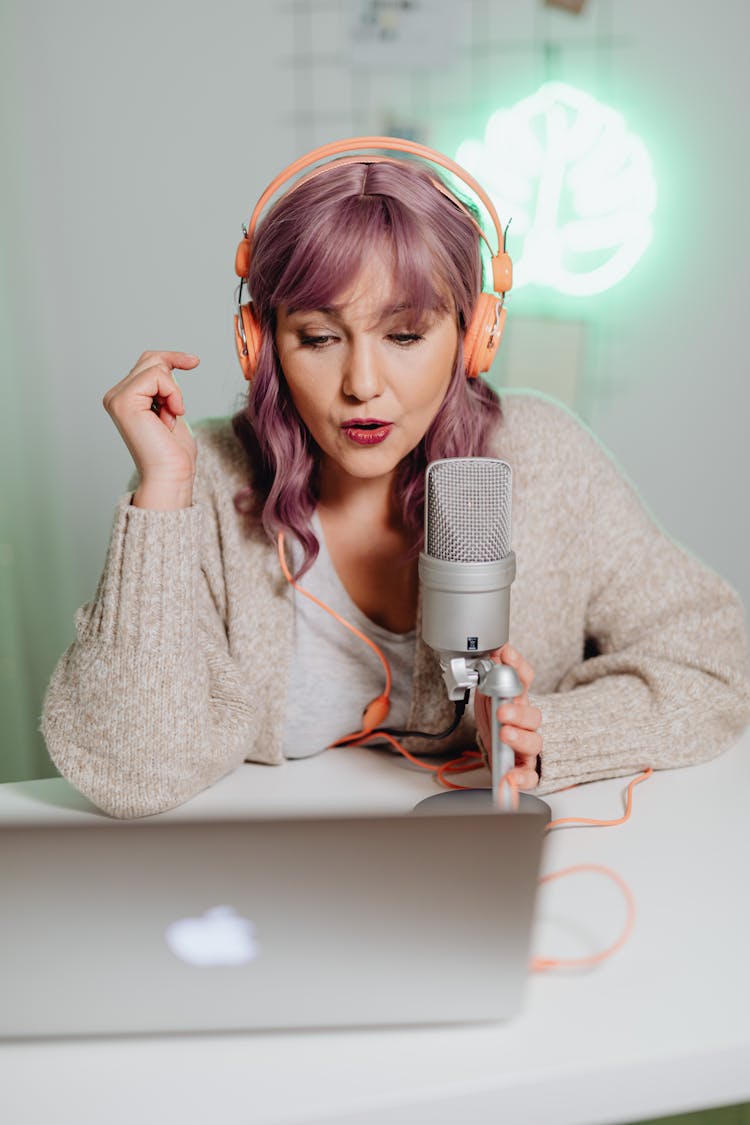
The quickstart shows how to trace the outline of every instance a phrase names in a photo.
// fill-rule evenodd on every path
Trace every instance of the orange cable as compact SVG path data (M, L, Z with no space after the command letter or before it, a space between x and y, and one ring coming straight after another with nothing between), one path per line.
M386 680L384 695L389 699L391 690L392 680L391 670L384 655L374 642L330 607L298 584L289 571L284 555L284 533L280 531L277 538L277 551L282 570L287 580L295 589L332 616L353 633L361 639L373 650L384 665Z
M642 773L632 780L628 786L627 793L626 808L622 817L618 819L608 820L573 817L560 818L550 822L547 826L547 830L571 823L583 825L598 826L615 826L625 823L630 817L632 809L632 791L635 785L648 778L652 775L653 771L650 767L645 769Z
M446 762L438 767L435 774L437 780L447 787L455 789L463 789L468 788L449 781L443 775L448 772L455 773L469 772L483 766L482 754L478 751L464 750L460 757Z
M631 936L635 922L635 903L632 893L627 885L616 872L602 865L592 864L579 864L553 873L539 879L539 885L567 875L583 872L595 872L605 875L615 881L625 896L627 907L627 916L625 925L619 938L610 946L596 954L587 957L558 959L536 957L531 959L530 967L532 971L543 971L553 968L576 968L596 964L610 957L624 945Z

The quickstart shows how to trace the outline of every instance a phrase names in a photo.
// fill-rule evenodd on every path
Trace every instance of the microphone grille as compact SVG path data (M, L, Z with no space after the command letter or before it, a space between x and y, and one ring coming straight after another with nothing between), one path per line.
M428 465L426 473L425 522L425 549L427 554L441 560L464 563L497 561L506 557L511 551L511 512L512 470L508 463L499 459L470 457L439 460Z

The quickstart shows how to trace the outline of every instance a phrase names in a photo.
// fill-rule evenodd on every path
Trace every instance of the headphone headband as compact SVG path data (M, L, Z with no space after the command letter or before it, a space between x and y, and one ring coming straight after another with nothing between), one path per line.
M491 199L473 176L451 159L428 147L405 139L379 136L367 136L346 139L319 147L297 159L274 178L264 191L256 204L247 227L245 237L249 247L264 207L280 188L297 174L322 161L327 161L300 180L300 184L340 164L349 163L373 163L393 161L392 157L365 156L368 150L400 152L431 162L450 171L466 184L483 203L495 227L497 238L497 249L493 250L485 233L475 219L443 183L433 180L438 189L460 207L470 219L488 246L493 259L493 284L496 292L504 293L511 288L512 275L509 269L495 267L495 260L505 263L504 235L502 225ZM362 150L362 155L339 161L329 161L329 157L347 153L351 154ZM237 260L236 270L238 277L245 277L244 263Z

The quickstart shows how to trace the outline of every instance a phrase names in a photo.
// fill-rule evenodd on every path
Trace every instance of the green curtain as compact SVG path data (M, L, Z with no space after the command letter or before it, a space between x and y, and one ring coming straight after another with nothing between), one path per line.
M64 264L45 260L45 228L61 221L61 216L38 214L39 185L33 169L44 165L28 151L30 131L24 126L29 113L23 97L24 83L33 81L33 74L22 74L15 55L14 12L8 5L0 16L0 130L3 170L3 244L0 259L0 782L55 775L38 728L43 692L57 658L72 639L72 552L64 521L64 481L61 471L60 442L55 423L55 403L61 391L59 370L55 366L45 305L54 299L55 285L64 282Z

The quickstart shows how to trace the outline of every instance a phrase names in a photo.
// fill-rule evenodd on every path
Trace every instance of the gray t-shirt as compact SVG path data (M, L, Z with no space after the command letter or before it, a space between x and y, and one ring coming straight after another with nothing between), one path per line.
M383 665L371 648L322 609L294 589L294 655L289 682L283 732L283 752L286 758L301 758L319 753L343 736L361 730L362 711L372 699L383 693L385 678ZM320 522L315 513L311 524L320 544L320 554L300 584L362 632L382 650L391 667L392 675L391 708L384 725L400 729L407 727L416 638L416 630L403 634L394 633L374 623L354 604L337 575L327 550ZM292 538L292 554L295 570L303 559L300 545Z

